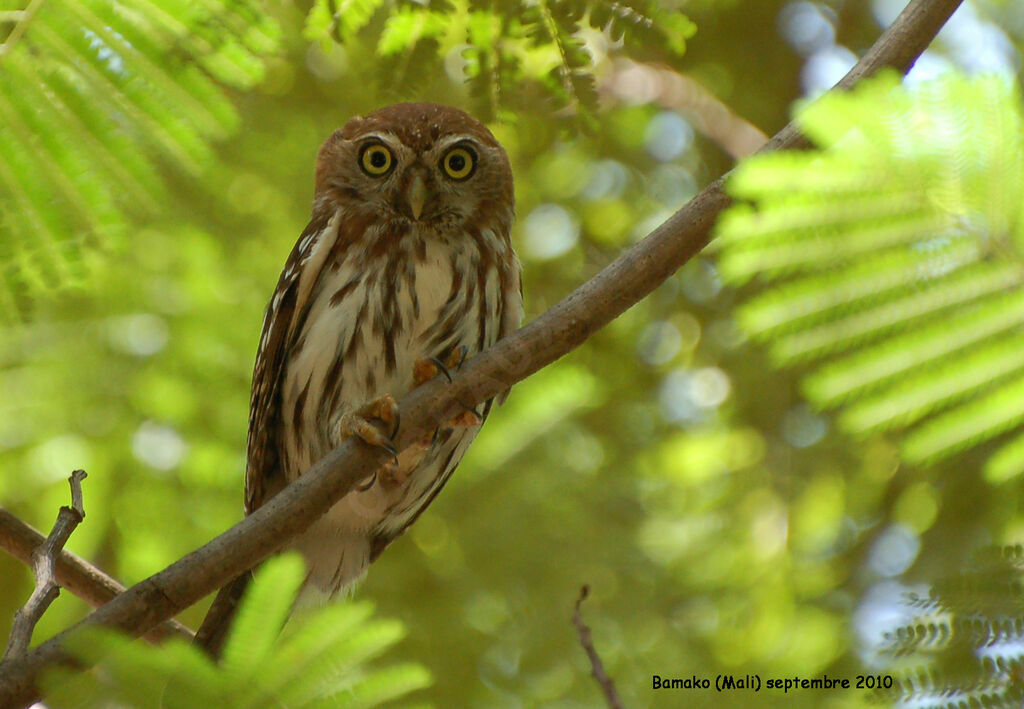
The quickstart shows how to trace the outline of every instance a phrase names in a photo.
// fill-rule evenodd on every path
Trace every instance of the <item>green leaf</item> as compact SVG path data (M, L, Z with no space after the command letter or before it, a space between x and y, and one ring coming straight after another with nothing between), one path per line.
M420 8L404 6L388 17L377 45L377 52L383 56L389 56L407 51L423 39L436 37L446 32L447 16Z
M368 664L391 647L405 634L398 621L374 620L370 604L337 603L295 614L281 633L306 574L301 556L292 553L267 561L257 574L240 607L219 667L202 650L177 638L155 648L106 628L89 628L72 636L68 652L98 665L91 672L73 673L58 667L44 676L48 707L105 707L120 703L126 706L174 709L214 706L224 709L256 709L269 706L308 707L371 707L406 695L429 684L429 674L419 665L407 664L373 667Z
M16 20L19 31L10 35L0 54L0 168L0 243L5 254L7 294L0 298L0 321L15 317L14 304L48 289L77 284L88 274L86 250L116 247L123 239L130 221L154 211L166 184L164 176L202 175L213 159L209 141L225 137L237 128L238 116L218 82L249 89L263 78L263 54L278 51L280 30L253 0L188 2L71 0L58 6L42 2Z
M266 657L274 646L279 633L289 615L295 598L303 581L305 569L302 559L296 552L274 558L265 563L258 571L246 592L246 598L235 619L223 651L222 666L226 671L240 675L255 675L266 663Z
M737 321L745 331L767 342L778 364L815 362L803 385L805 394L818 407L840 407L839 424L858 435L883 429L902 432L904 456L912 462L930 462L989 440L1024 423L1024 413L1019 404L1024 341L1016 332L1024 319L1024 218L1024 124L1019 93L1011 81L995 77L968 78L953 76L906 88L894 74L884 74L845 94L828 94L797 115L800 128L822 148L815 152L757 156L745 162L728 184L739 203L722 216L718 229L721 273L728 282L771 284L741 306ZM990 477L1004 478L1022 469L1019 443L993 459Z

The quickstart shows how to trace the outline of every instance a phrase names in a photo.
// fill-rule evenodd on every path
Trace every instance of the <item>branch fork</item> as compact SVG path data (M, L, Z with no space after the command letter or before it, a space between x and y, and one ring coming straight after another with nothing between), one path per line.
M82 470L75 470L69 478L72 502L71 506L62 506L52 529L46 540L32 552L32 568L35 579L35 588L25 605L15 613L12 629L2 661L22 656L27 652L35 627L45 612L60 593L55 571L56 560L73 532L85 517L81 482L88 475Z

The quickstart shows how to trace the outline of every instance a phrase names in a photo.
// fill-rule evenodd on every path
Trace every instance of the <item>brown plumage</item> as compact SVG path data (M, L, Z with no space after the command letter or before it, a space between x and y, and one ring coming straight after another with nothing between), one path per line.
M487 128L459 109L428 103L393 105L352 120L326 140L318 154L312 218L289 256L267 310L254 371L247 450L245 506L249 514L351 434L378 446L390 444L377 428L365 424L374 418L395 420L388 396L399 399L420 382L427 357L451 365L484 349L519 326L522 314L520 268L509 239L514 207L512 175L507 155ZM292 543L305 555L309 568L308 587L330 596L352 584L393 539L411 524L446 483L477 431L463 423L441 428L434 437L399 453L396 461L347 495ZM477 423L486 418L491 402L482 405Z
M250 514L348 436L357 435L372 445L391 444L371 419L397 420L392 404L438 368L431 361L450 366L485 349L519 326L522 314L520 267L509 240L514 206L512 175L507 155L487 128L459 109L428 103L396 104L353 119L327 139L318 153L312 218L290 254L267 309L254 370L247 449L245 509ZM486 418L492 402L485 402L478 413L399 453L395 462L352 491L292 543L308 560L307 588L329 597L353 584L385 547L412 523L445 484L476 434L476 425ZM221 591L196 640L216 654L248 575Z
M413 387L415 362L430 357L452 361L453 356L476 354L519 326L521 317L520 270L508 236L514 212L512 177L507 157L488 129L458 109L433 104L396 104L349 122L326 141L318 154L313 217L289 257L266 315L253 381L246 481L246 509L250 512L351 434L376 442L358 428L366 406L386 395L399 399ZM397 468L384 471L362 489L349 494L293 543L308 559L311 586L332 595L361 576L370 562L415 519L448 479L476 432L472 427L443 428L430 444L400 452ZM344 415L359 416L355 426Z

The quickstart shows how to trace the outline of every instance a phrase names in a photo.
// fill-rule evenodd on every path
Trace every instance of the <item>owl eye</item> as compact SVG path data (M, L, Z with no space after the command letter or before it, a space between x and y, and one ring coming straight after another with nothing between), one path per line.
M442 158L441 163L442 168L448 177L454 180L466 180L473 172L476 165L476 155L471 149L464 147L456 147L451 150Z
M384 145L377 143L371 143L363 148L360 154L360 165L364 172L369 175L375 177L379 177L384 175L392 169L394 161L391 151Z

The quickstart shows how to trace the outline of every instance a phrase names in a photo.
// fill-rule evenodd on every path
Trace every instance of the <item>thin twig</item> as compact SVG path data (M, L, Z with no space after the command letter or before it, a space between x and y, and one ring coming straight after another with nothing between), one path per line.
M32 566L35 579L35 588L25 605L16 612L3 660L21 656L25 654L29 646L35 626L52 603L58 597L60 589L55 576L55 560L73 532L85 517L82 497L81 482L87 475L83 470L75 470L68 479L71 490L72 506L61 506L52 530L44 542L32 552Z
M45 0L32 0L24 11L17 11L16 19L16 23L4 42L0 43L0 59L11 52L27 30L29 24L35 15L42 6Z
M65 549L57 556L55 570L57 581L62 588L94 607L100 607L125 591L125 586L79 556ZM0 548L31 568L33 551L45 542L46 537L6 509L0 507ZM175 620L168 620L144 635L148 641L157 642L172 636L178 636L190 641L194 634L192 630Z
M767 137L760 129L736 113L725 103L716 97L698 81L667 66L636 61L624 57L615 59L612 71L599 82L598 90L605 104L612 102L631 104L645 104L654 103L666 109L683 113L688 117L694 128L737 160L755 152L765 144Z
M589 595L589 585L583 585L576 603L572 621L577 631L580 643L584 649L589 659L592 671L592 675L600 686L606 702L611 709L623 709L623 705L616 689L614 682L607 674L604 668L603 663L593 643L589 627L584 623L581 613L581 604Z
M491 398L571 351L666 280L708 243L716 218L730 202L720 177L647 237L537 319L470 360L455 375L451 385L439 377L411 392L400 401L403 427L395 438L398 449L404 449L461 411L460 401L472 405ZM249 516L207 544L131 588L83 620L21 657L0 665L0 706L20 706L38 699L37 677L47 664L68 659L64 646L69 636L86 626L102 624L138 635L183 610L266 558L330 509L343 496L387 461L387 453L358 443L352 437ZM913 0L838 86L843 89L887 66L907 71L962 0ZM770 140L765 150L790 149L808 144L792 123Z

